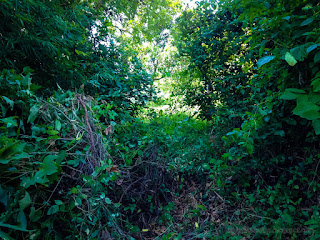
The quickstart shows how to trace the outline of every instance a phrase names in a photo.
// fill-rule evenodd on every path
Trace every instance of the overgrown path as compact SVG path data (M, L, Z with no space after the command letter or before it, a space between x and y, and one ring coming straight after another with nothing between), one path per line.
M72 0L66 1L0 0L0 239L56 240L157 239L171 240L208 239L238 240L253 239L320 239L320 137L320 4L319 0L200 0L190 9L179 0L136 1L118 0ZM158 86L164 95L153 102ZM173 112L162 105L177 106L181 108ZM197 111L197 116L183 111L187 107Z

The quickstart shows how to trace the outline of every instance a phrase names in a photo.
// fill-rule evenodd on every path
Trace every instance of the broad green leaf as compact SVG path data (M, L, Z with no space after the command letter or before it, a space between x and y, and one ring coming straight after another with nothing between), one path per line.
M316 134L319 135L320 135L320 119L316 119L312 121L312 124L314 128Z
M302 94L304 94L307 93L303 90L293 88L289 88L287 89L286 89L284 93L283 92L281 96L280 97L281 99L286 100L293 100L300 96Z
M64 203L60 200L55 200L55 204L58 205L62 205Z
M245 145L247 150L249 154L253 154L254 148L253 144L248 143L248 144Z
M54 205L50 207L47 213L47 215L52 215L58 212L59 210L59 206L58 205Z
M27 228L27 220L25 215L23 211L20 211L17 216L17 221L22 228L25 229Z
M0 137L0 163L2 164L6 164L13 160L13 157L17 154L21 153L26 145L26 143L20 141L16 141L10 138L8 138L4 136Z
M315 54L314 59L314 63L318 63L316 62L320 61L320 51L319 51Z
M27 66L23 68L23 74L27 75L28 74L33 72L35 71L28 66Z
M285 55L285 59L290 66L294 66L297 62L295 58L290 54L292 53L287 52Z
M312 110L310 111L304 112L301 116L301 117L306 119L309 120L314 120L320 118L320 113L318 111L314 111Z
M82 201L81 198L77 197L75 200L75 205L77 206L81 206L82 205Z
M281 99L286 100L293 100L297 98L298 97L297 94L293 93L289 91L285 91L280 97Z
M0 158L0 164L7 164L12 160L10 159L6 159Z
M57 165L56 167L54 160L58 157L55 155L48 155L48 157L47 155L43 161L42 166L46 175L51 175L57 172L58 172L58 170Z
M295 88L288 88L285 90L291 91L289 92L304 94L306 93L304 90Z
M62 126L60 121L57 119L55 121L55 129L58 131L60 131Z
M275 58L275 56L266 56L262 58L257 61L257 65L259 68L265 64L269 62Z
M315 92L319 92L320 90L320 78L318 78L316 79L311 82L311 86L313 86L313 91Z
M305 96L300 96L297 100L297 105L293 110L293 114L303 117L301 116L307 112L312 111L316 111L316 112L320 110L320 107L313 103L308 100L308 96L304 95Z
M0 121L4 123L4 125L5 123L7 128L13 127L17 127L18 125L18 124L17 120L12 117L7 117L9 118L4 118L0 119Z
M8 97L4 96L2 96L2 97L11 108L12 111L14 106L14 101L10 100Z
M319 93L311 92L308 94L308 98L310 102L317 104L320 102L320 95Z
M36 210L33 206L32 208L31 206L30 211L29 217L32 222L35 222L40 219L42 215L42 211L40 210Z
M303 61L307 55L307 53L304 46L299 46L297 47L296 47L290 50L290 54L298 61Z
M21 81L22 85L23 86L29 89L31 85L31 73L28 73L27 75L23 77Z
M309 18L307 19L303 22L302 22L300 26L304 26L308 25L313 22L313 18Z
M39 169L41 170L37 171L34 177L34 182L36 183L43 184L48 182L48 179L46 177L46 171L43 169Z
M62 151L61 150L57 156L56 161L56 163L60 165L63 160L64 160L66 156L66 152L67 151L63 150Z
M23 210L30 205L32 201L31 202L31 198L28 192L26 192L24 198L23 197L20 201L19 199L19 206L21 210Z
M29 123L33 123L36 118L39 111L39 107L37 105L33 105L30 110L30 114L27 121Z
M15 155L12 157L11 156L11 160L19 160L28 158L29 156L26 152L22 152L22 153Z
M70 191L71 193L75 194L79 192L77 188L73 187Z

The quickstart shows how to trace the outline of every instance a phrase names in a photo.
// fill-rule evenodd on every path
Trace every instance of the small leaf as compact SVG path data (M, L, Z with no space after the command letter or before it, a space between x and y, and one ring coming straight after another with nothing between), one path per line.
M110 199L107 197L106 196L105 201L107 204L111 204L112 203Z
M82 204L82 202L81 198L77 197L75 200L75 206L81 206Z
M308 53L312 51L318 47L319 45L320 44L315 44L307 48L306 52L307 50L307 54Z
M292 53L287 52L285 55L285 59L290 66L294 66L297 62L295 58L290 54Z
M28 74L33 72L35 71L28 66L27 66L23 68L23 74L27 75Z
M198 228L199 228L199 225L196 221L195 223L195 227Z
M60 121L56 119L55 122L55 129L58 131L60 131L62 126Z
M24 229L28 228L27 227L27 220L25 215L23 211L20 211L17 217L17 220L20 226Z
M262 65L263 65L269 62L275 58L275 56L266 56L262 58L257 61L257 65L259 69Z
M60 200L55 200L55 204L58 205L62 205L64 203Z
M75 194L79 192L77 188L73 187L70 191L71 193Z
M59 206L58 205L54 205L50 207L47 213L47 215L52 215L58 212L59 210Z
M142 229L142 232L148 232L150 230L148 229Z
M300 26L304 26L308 25L313 22L313 18L309 18L307 19L303 22L302 22Z
M75 51L77 55L81 55L86 56L87 54L82 51L75 49Z
M21 210L23 210L30 205L32 201L31 202L31 198L28 192L26 192L24 198L22 198L19 202L19 206Z
M48 133L48 134L53 136L59 134L59 132L55 130L47 130L46 133Z
M29 123L33 123L37 116L39 109L40 108L36 105L33 105L30 110L30 114L27 121Z
M307 4L306 6L301 9L306 11L307 10L308 10L312 8L312 5L311 4Z
M57 166L55 165L54 160L58 157L54 155L48 155L48 157L47 155L43 161L42 166L46 175L51 175L57 172L58 170Z
M11 108L12 111L14 106L14 101L11 100L5 96L2 96L2 97Z

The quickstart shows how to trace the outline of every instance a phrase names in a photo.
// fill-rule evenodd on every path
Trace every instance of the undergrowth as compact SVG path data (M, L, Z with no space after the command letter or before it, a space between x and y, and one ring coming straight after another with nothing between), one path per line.
M320 218L319 177L320 153L319 148L320 120L319 21L320 5L316 0L258 1L254 4L249 0L217 1L219 9L213 11L213 1L200 1L197 8L184 11L176 21L173 36L166 35L163 30L170 25L177 6L173 1L43 1L21 1L5 0L0 7L1 19L1 44L5 51L1 52L0 93L0 239L91 239L187 239L320 239ZM149 43L157 45L142 63L137 56L139 48L145 45L142 39L150 29ZM129 36L116 37L113 33L119 29L113 21L123 17L126 23L122 32L132 28L134 32L131 41ZM164 80L164 90L172 92L155 100L153 85L155 77ZM144 31L143 20L152 19L154 9L163 15ZM166 44L170 45L171 52L161 52ZM163 20L164 25L160 32L155 26ZM153 75L147 73L146 67L154 70ZM43 40L47 33L51 33L50 39Z

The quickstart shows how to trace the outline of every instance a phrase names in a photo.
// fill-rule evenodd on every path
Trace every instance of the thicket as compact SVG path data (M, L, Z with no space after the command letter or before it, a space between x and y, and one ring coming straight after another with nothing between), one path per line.
M320 104L319 86L320 39L319 24L320 4L315 0L264 0L200 1L195 9L185 9L174 22L179 10L179 1L63 1L3 0L0 6L0 211L0 238L7 239L284 239L318 239L320 230L319 185L318 171L319 165ZM163 82L158 84L172 94L171 98L156 99L154 84L159 78ZM171 106L165 110L163 103L174 106L177 102L191 108L190 113L184 113Z
M251 236L255 238L299 238L319 239L319 188L318 177L319 153L319 124L319 96L318 90L320 53L319 48L319 1L236 1L202 1L194 11L187 11L178 19L175 43L179 51L179 56L189 63L188 69L183 74L191 77L177 79L175 87L181 90L172 94L184 93L186 105L200 106L200 116L207 119L213 118L219 123L214 125L215 133L219 137L223 131L224 150L222 155L216 155L210 164L214 185L229 206L233 214L226 228L247 229L248 233L243 233L236 236ZM226 239L233 236L225 233Z

